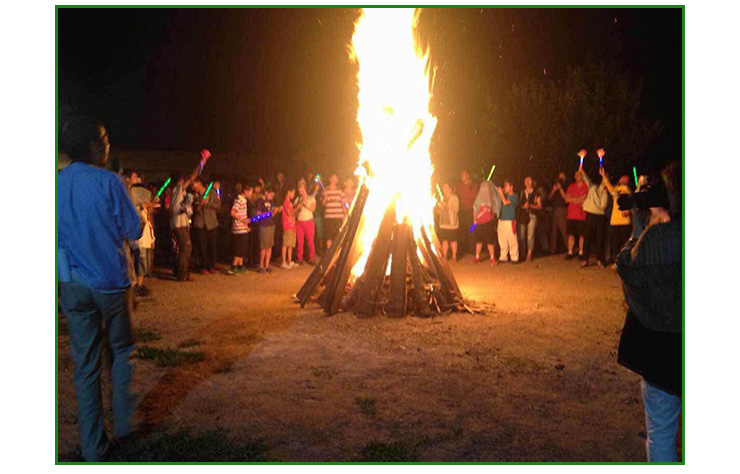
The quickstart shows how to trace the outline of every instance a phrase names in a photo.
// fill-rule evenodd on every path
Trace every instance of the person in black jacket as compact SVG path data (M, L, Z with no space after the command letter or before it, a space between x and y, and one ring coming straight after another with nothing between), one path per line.
M629 307L619 344L618 363L644 377L641 384L646 416L647 440L646 445L648 462L678 462L676 443L680 415L683 379L682 368L682 229L680 210L680 170L678 164L673 163L662 172L668 191L659 202L650 203L650 222L641 234L636 233L617 257L617 271L623 282L624 295Z

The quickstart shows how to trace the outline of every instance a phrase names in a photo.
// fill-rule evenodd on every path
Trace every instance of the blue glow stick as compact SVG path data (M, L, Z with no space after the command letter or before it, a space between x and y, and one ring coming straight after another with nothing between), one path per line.
M257 222L263 220L272 216L272 212L271 211L256 215L253 217L249 219L249 223L252 223Z
M473 223L471 227L469 229L469 233L473 233L476 227L477 227L477 223Z

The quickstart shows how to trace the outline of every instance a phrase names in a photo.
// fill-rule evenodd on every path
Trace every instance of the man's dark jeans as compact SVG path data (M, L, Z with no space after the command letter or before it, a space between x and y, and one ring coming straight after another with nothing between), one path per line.
M134 347L134 341L129 313L128 290L114 293L103 293L77 283L60 283L62 309L67 321L71 354L74 364L74 380L77 401L78 419L83 457L90 462L102 460L109 445L103 424L102 400L100 380L102 371L101 355L105 335L112 360L112 383L114 428L116 437L124 437L130 433L130 419L134 409L134 401L129 391L132 374L132 366L129 360Z
M179 227L172 230L178 247L176 265L176 275L178 279L186 279L189 275L189 264L192 251L192 245L190 235L190 229L187 227Z

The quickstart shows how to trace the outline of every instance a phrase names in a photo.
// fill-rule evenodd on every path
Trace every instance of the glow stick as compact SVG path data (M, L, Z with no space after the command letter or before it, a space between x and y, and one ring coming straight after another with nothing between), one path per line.
M637 171L635 166L633 166L633 173L636 187L639 186L638 179Z
M439 184L436 184L436 190L438 194L441 201L443 200L443 195L441 190Z
M496 166L495 164L494 164L491 169L487 178L487 180L490 180L494 171L494 170Z
M272 216L272 212L271 211L256 215L253 217L249 219L249 223L252 223L257 222L263 220Z
M208 186L204 194L203 199L205 199L207 198L210 191L214 183L215 182L211 181Z
M350 205L349 203L345 203L345 207L348 211L350 206Z
M171 181L171 178L168 178L158 192L156 196L158 198L159 198Z
M580 168L581 166L582 168L584 159L587 154L587 152L585 149L581 149L578 153L578 155L580 159Z
M477 223L473 223L471 227L469 229L469 233L473 233L476 227L477 227Z
M216 190L217 196L220 200L221 195L220 197L220 188L217 188Z
M605 154L605 150L603 148L599 148L596 152L599 158L599 164L600 168L603 168L603 158Z

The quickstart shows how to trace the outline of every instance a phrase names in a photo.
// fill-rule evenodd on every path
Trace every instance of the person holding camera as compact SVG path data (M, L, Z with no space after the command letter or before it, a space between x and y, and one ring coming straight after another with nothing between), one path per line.
M618 201L621 210L638 209L649 210L650 220L644 231L636 232L617 257L617 271L623 282L624 295L629 308L619 342L618 363L642 376L641 388L646 417L647 447L648 462L678 462L676 443L681 409L682 385L682 228L680 209L681 190L680 165L673 163L662 172L666 187L655 186L643 192L621 196Z

